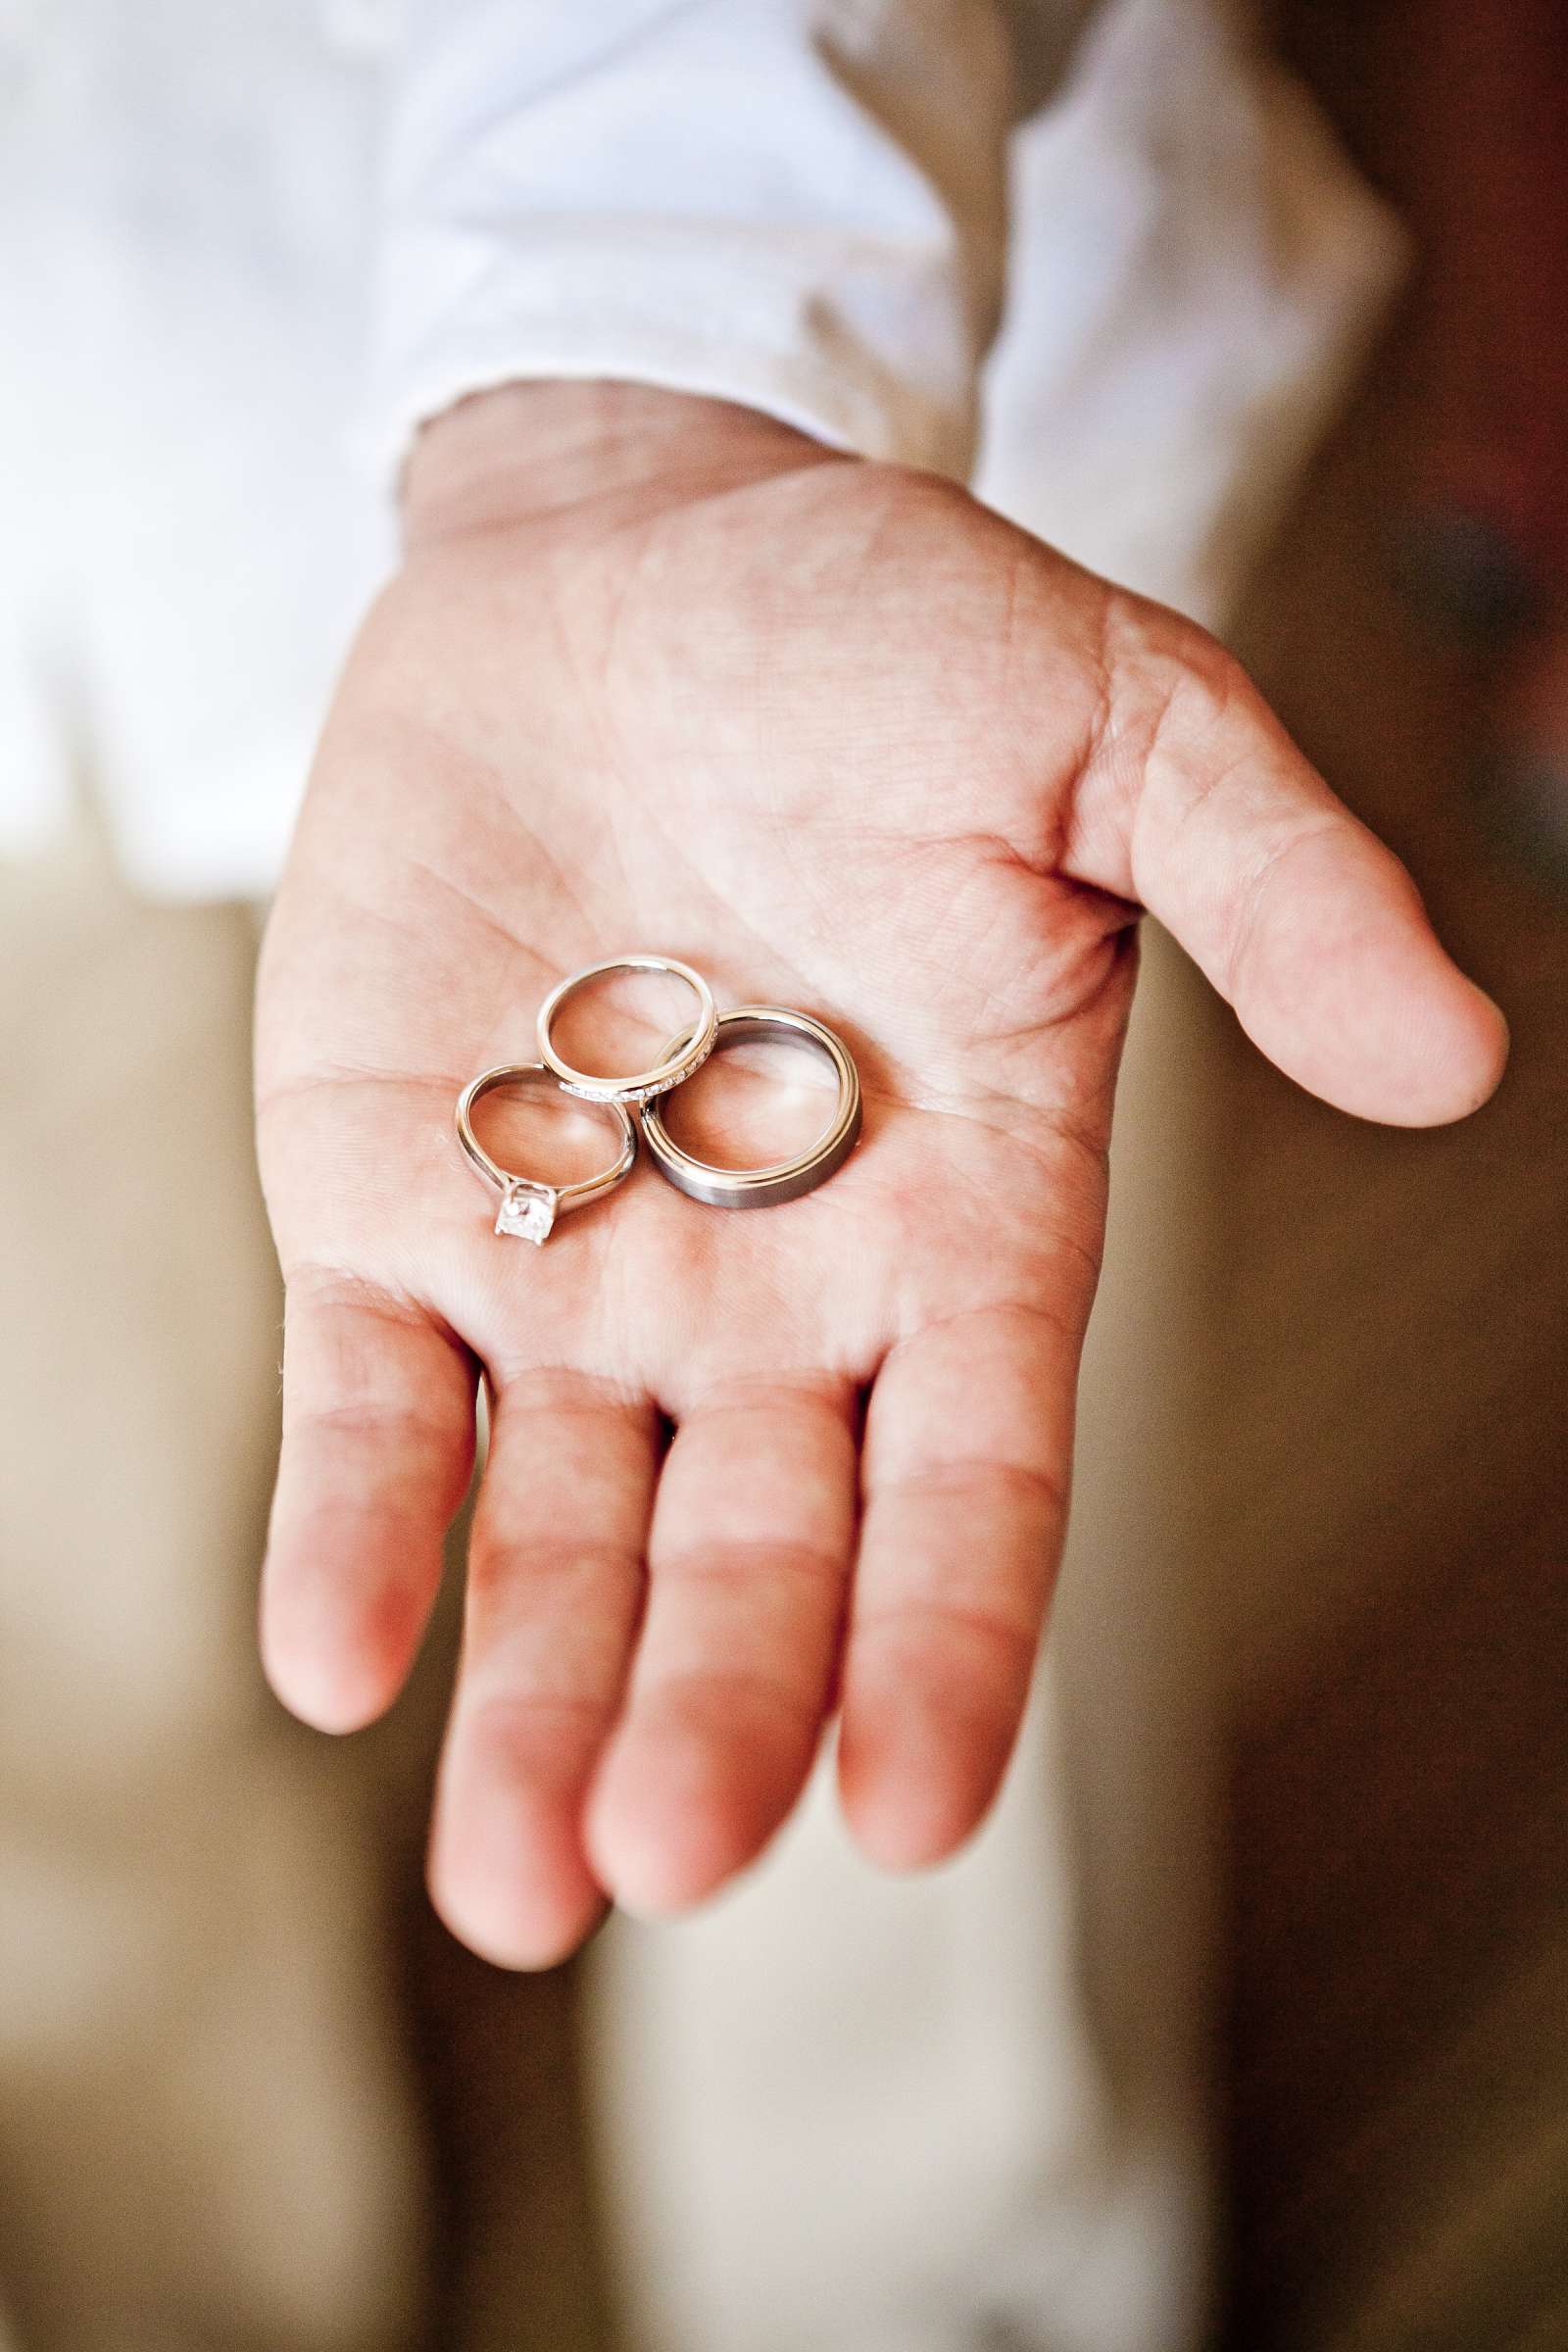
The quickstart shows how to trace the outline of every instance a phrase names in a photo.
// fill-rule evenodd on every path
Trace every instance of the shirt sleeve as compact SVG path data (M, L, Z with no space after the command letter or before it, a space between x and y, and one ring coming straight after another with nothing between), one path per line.
M418 425L467 394L517 379L601 377L649 383L745 403L847 450L964 476L973 457L978 367L995 325L1004 267L1005 158L1011 99L1010 48L991 0L412 0L391 99L368 438L378 465L395 473Z

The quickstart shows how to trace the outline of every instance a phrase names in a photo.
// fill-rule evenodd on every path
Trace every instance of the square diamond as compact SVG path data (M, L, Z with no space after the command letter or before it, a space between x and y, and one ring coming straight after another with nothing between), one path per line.
M514 1179L507 1187L503 1195L495 1228L497 1234L520 1238L537 1246L547 1241L555 1222L557 1199L552 1188Z

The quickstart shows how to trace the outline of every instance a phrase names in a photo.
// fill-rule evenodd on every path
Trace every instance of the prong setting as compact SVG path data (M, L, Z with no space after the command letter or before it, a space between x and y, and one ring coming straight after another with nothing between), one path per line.
M555 1224L560 1199L555 1188L525 1179L513 1177L508 1181L503 1192L495 1225L497 1235L517 1238L540 1247L548 1240Z

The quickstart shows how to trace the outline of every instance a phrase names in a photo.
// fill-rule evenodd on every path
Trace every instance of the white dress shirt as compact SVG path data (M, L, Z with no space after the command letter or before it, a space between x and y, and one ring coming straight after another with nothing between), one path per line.
M1000 305L1004 244L1004 156L1013 94L1009 50L993 0L603 0L590 8L489 0L415 0L393 115L384 225L377 401L387 456L396 455L414 422L478 383L528 375L624 375L747 402L860 453L964 474L973 451L979 368Z
M487 382L564 374L624 376L735 398L853 450L963 474L973 457L981 368L1004 292L1008 127L1068 0L21 0L0 4L0 852L46 840L83 789L95 796L128 874L150 892L192 897L261 892L276 874L332 674L357 612L394 554L389 487L417 421ZM1020 430L987 436L998 490L1080 554L1212 609L1247 541L1208 578L1217 520L1280 474L1388 265L1388 227L1312 133L1310 157L1260 154L1255 76L1201 0L1120 0L1098 34L1100 63L1012 141L1012 358Z

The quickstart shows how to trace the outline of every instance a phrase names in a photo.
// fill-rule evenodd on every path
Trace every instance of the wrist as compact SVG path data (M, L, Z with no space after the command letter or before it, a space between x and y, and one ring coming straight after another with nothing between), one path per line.
M556 380L508 384L467 397L421 428L411 454L401 490L405 534L411 548L454 535L525 521L557 509L610 500L628 512L707 495L806 466L843 461L839 454L776 419L734 403L637 383Z

